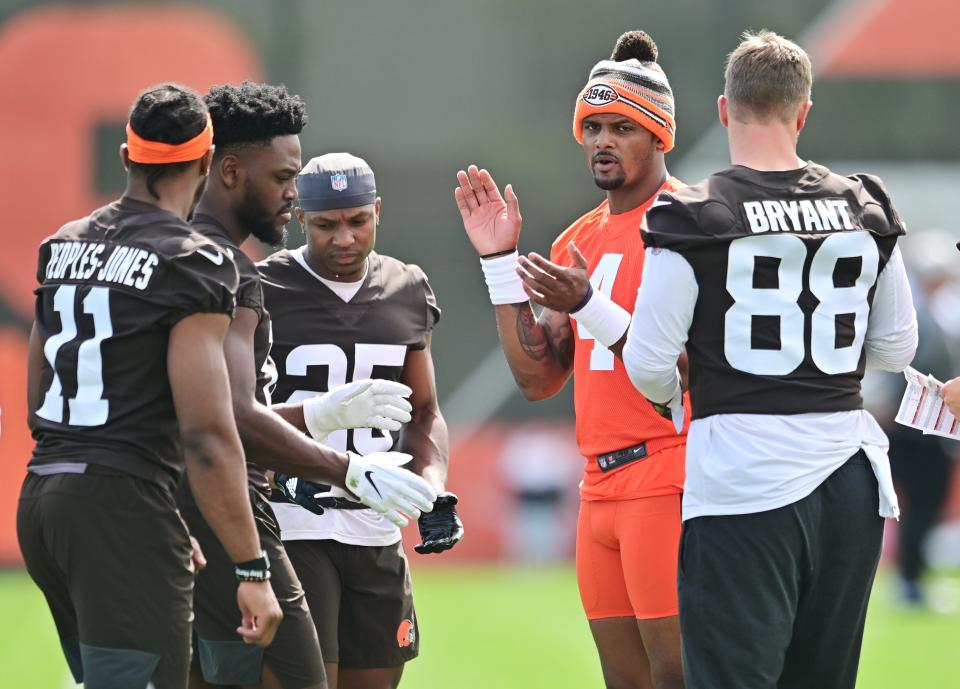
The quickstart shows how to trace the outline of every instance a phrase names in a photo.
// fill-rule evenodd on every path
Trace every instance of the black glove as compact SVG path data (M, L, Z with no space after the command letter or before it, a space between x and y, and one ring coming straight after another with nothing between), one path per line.
M275 473L274 481L278 489L286 499L300 506L317 515L322 515L325 509L316 498L312 497L316 494L327 491L330 487L310 481L281 473Z
M418 521L419 528L422 542L414 547L415 551L420 554L440 553L452 548L463 538L464 528L455 507L458 502L457 496L449 491L438 494L431 512L422 514Z
M667 404L661 404L653 402L648 400L656 413L660 415L664 418L671 421L673 420L672 411Z

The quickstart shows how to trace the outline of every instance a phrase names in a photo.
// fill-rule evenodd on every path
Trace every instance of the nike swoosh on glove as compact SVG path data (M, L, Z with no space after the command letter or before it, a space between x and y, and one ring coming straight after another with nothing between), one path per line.
M418 519L418 524L422 542L413 548L419 554L441 553L454 547L464 537L464 528L456 510L458 499L456 495L450 492L443 492L438 495L431 512L423 515Z
M362 456L348 451L349 460L345 483L347 488L364 504L382 514L398 527L403 528L410 522L408 518L419 519L422 513L431 512L438 494L421 477L401 467L413 458L409 454L397 452L378 452Z
M375 428L388 431L397 431L411 419L412 406L406 398L412 394L411 388L399 382L380 379L365 379L338 386L323 394L304 400L303 409L305 424L311 436L322 442L330 432L342 429L363 428Z
M275 473L274 481L281 493L290 501L317 515L323 515L324 509L315 498L316 495L323 495L319 491L327 486L281 473Z

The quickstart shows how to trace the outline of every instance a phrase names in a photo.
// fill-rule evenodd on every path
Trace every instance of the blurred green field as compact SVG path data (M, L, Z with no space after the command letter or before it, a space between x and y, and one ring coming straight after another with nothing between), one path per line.
M572 569L431 568L414 572L423 641L421 658L409 665L402 686L406 689L501 689L524 688L579 689L603 687L586 623L581 614ZM960 616L903 610L894 604L888 576L881 576L871 602L858 689L943 689L960 686L960 663L956 662L960 632ZM26 575L18 571L0 572L0 610L4 615L0 634L0 689L63 689L70 685L51 619L40 594ZM960 573L939 576L935 586L948 594L960 591Z

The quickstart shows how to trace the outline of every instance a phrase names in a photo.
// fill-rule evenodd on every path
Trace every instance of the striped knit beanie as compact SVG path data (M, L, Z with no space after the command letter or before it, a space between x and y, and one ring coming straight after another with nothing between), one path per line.
M675 131L674 98L667 78L661 67L654 61L642 62L634 58L622 61L606 60L598 62L591 71L586 85L577 99L573 123L573 133L576 140L582 144L582 121L588 116L601 113L618 113L635 121L653 133L664 144L664 154L674 147Z

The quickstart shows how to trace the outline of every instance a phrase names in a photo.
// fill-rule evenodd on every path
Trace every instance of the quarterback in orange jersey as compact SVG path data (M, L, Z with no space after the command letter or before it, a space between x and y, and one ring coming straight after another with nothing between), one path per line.
M635 31L621 35L610 59L597 63L577 100L573 128L598 187L606 191L606 200L565 230L554 243L550 260L536 254L521 258L516 250L522 225L517 197L510 185L505 186L505 200L489 173L474 166L459 172L455 195L468 237L478 253L495 310L501 342L517 384L528 400L542 400L558 392L574 373L577 440L586 461L577 536L577 574L582 601L597 647L607 688L682 688L676 580L686 432L684 408L654 408L632 385L618 356L621 352L642 272L644 249L639 230L642 219L661 191L674 191L683 185L667 173L663 156L673 147L675 131L672 90L657 60L657 47L646 33ZM538 318L531 301L544 307Z

